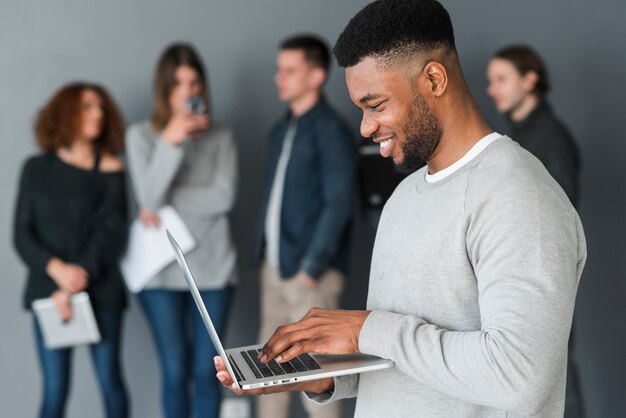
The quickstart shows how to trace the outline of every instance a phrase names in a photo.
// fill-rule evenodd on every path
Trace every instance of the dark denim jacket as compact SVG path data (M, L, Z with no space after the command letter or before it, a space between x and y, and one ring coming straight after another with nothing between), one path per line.
M348 237L353 214L356 188L357 154L356 145L348 127L341 118L322 98L313 108L299 118L285 177L280 224L279 251L280 274L284 279L303 271L318 279L330 265L346 273L348 261ZM277 165L291 116L289 112L275 124L270 133L263 193L253 248L253 261L257 267L264 256L265 238L265 221L269 199Z

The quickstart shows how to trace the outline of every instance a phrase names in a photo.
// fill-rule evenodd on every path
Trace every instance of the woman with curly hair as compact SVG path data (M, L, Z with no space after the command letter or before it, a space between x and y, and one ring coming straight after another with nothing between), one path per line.
M71 295L83 291L89 293L102 341L89 347L106 407L107 417L126 417L128 413L128 397L121 374L119 355L122 314L127 302L117 261L124 250L127 236L127 214L123 164L117 155L122 151L124 122L115 104L105 89L95 84L75 83L62 87L40 111L34 127L41 153L27 160L22 171L14 223L14 242L18 253L28 268L28 277L23 299L24 308L30 309L33 300L51 297L64 320L72 318ZM35 317L33 321L36 346L43 377L43 398L40 409L40 417L63 417L70 381L72 348L49 349L45 345L39 325Z

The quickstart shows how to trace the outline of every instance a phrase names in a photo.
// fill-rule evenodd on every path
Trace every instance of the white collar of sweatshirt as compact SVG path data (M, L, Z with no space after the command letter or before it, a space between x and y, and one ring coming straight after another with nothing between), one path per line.
M434 183L442 180L455 172L468 163L481 153L486 147L496 140L502 137L502 135L494 131L493 133L489 134L481 139L461 158L449 166L442 170L441 170L434 174L428 174L428 170L426 170L425 179L427 183Z

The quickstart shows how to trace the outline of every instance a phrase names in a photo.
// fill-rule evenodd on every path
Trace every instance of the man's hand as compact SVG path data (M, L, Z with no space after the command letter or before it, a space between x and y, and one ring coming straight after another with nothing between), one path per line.
M359 351L358 340L362 326L370 311L328 310L313 308L300 321L279 327L264 346L259 356L260 362L267 363L275 358L277 362L285 362L304 353L313 352L319 354L349 354Z
M298 280L304 282L308 287L313 288L317 288L319 284L317 280L316 280L304 271L301 271L296 275L295 280Z
M303 382L283 385L278 385L250 390L245 390L237 389L232 378L228 372L220 356L215 356L214 361L217 372L216 376L223 385L238 395L261 395L281 392L294 391L301 391L319 394L332 390L334 387L334 378L328 378Z

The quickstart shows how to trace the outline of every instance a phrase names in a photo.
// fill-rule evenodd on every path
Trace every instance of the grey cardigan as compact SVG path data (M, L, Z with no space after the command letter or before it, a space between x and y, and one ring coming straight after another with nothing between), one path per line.
M236 148L230 129L214 125L199 139L187 140L175 147L164 141L160 132L155 132L148 121L129 126L126 135L126 148L130 177L135 200L140 208L154 211L167 204L174 207L196 239L198 244L186 257L200 289L219 289L236 281L236 254L229 227L228 215L234 204L236 194L238 169ZM176 263L172 263L151 280L146 288L162 288L174 290L187 290L181 270Z

